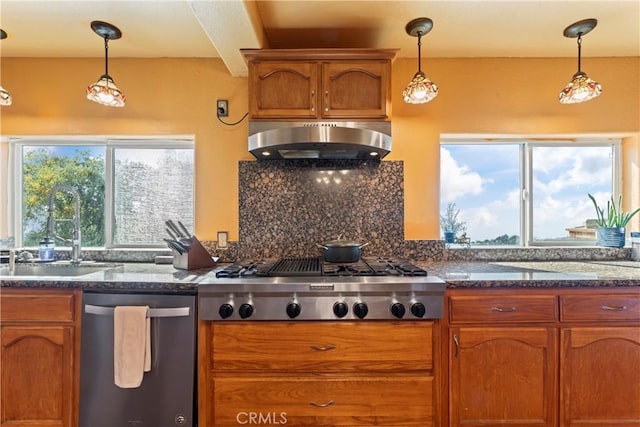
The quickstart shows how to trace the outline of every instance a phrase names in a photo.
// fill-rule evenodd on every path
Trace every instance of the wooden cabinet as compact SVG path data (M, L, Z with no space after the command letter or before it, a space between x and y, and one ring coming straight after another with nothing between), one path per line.
M446 296L446 315L443 323L446 354L442 358L449 372L443 382L448 400L445 412L448 418L442 425L457 426L487 426L510 425L521 427L538 426L576 427L586 425L595 426L640 427L640 288L577 288L530 290L524 289L448 290Z
M434 322L426 321L372 322L201 322L199 328L200 388L199 425L211 427L234 426L254 419L255 423L301 426L436 426L436 383L434 376Z
M617 426L622 427L640 426L640 326L636 325L640 318L640 295L609 295L602 293L592 295L566 296L560 297L560 305L563 318L568 324L561 329L560 370L560 426L565 427L585 425Z
M504 424L526 427L555 425L556 409L551 403L556 400L557 381L556 342L556 329L544 324L555 321L555 298L546 296L472 295L456 295L449 297L451 326L449 330L450 337L449 362L449 403L450 407L449 420L451 426L486 426ZM530 325L523 322L540 323L540 325Z
M251 119L281 120L314 120L318 119L355 120L388 120L390 115L391 62L396 50L355 49L327 49L293 50L244 50L243 53L248 62L249 72L249 111Z
M2 391L0 425L9 427L14 425L70 427L77 425L78 414L79 360L79 322L81 298L80 290L51 290L3 289L0 298L2 308L0 316L1 346L0 364L2 368L0 382Z

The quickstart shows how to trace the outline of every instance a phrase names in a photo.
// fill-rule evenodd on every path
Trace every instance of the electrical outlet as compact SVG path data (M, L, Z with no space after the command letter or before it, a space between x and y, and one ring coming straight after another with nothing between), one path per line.
M220 117L227 117L229 113L228 108L228 100L217 100L217 115Z

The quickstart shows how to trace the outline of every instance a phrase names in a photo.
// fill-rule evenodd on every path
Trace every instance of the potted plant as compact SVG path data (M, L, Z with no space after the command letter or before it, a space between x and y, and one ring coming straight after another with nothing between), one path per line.
M625 227L634 215L640 212L640 207L632 212L623 212L622 207L622 195L618 196L617 204L612 194L610 201L608 201L606 210L598 206L598 204L593 195L587 194L595 206L597 218L596 226L597 245L611 247L623 247L625 243Z
M458 219L460 211L456 206L454 202L448 203L446 211L444 215L440 215L440 224L444 234L445 243L454 243L457 233L466 231L466 223Z

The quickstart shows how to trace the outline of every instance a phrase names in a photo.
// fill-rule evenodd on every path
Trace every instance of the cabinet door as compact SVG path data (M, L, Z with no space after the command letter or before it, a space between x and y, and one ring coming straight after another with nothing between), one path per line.
M386 119L388 114L390 83L390 61L333 61L323 63L322 72L322 94L320 102L321 114L323 118L357 118Z
M9 425L70 427L74 418L72 412L73 380L74 376L73 357L73 326L1 326L2 352L0 358L2 368L1 373L2 407L0 425Z
M567 427L580 425L622 427L640 426L640 327L581 327L562 329L561 334L560 384L561 388L560 405L560 427Z
M315 118L317 114L318 74L318 62L302 62L256 61L249 64L250 93L249 100L250 117L263 119L270 118L290 118L294 119L307 118Z
M477 328L451 328L449 361L450 369L450 426L486 426L508 425L514 427L555 426L556 419L557 375L557 334L555 329L550 327L519 327Z

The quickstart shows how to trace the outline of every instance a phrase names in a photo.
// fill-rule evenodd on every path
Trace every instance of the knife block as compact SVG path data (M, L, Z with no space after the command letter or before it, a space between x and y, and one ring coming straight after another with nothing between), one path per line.
M204 248L197 238L194 235L191 239L190 251L180 254L172 250L173 254L173 265L175 269L190 270L205 268L215 267L216 263L212 258L208 251Z

